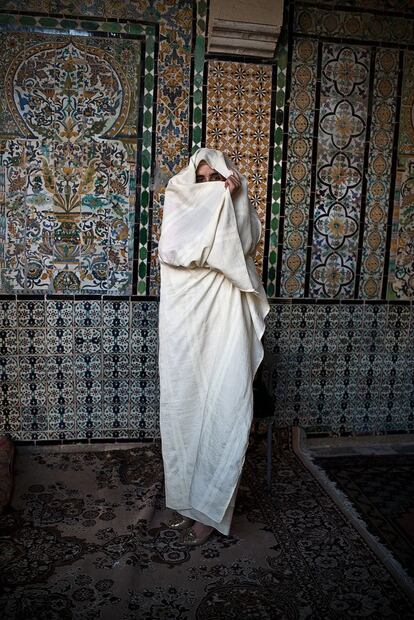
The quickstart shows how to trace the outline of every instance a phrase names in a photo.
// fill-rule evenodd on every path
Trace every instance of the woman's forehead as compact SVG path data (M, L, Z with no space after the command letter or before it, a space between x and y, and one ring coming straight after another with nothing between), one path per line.
M201 160L203 161L200 161L197 167L196 172L197 174L204 173L211 173L216 172L216 170L210 167L205 160Z

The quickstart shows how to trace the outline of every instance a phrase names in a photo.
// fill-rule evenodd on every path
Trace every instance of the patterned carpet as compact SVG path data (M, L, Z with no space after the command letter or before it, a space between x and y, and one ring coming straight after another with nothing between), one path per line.
M1 518L1 585L0 607L2 618L36 620L96 619L244 619L317 619L360 618L414 619L414 609L390 574L288 445L289 435L281 434L275 447L272 492L268 493L262 482L265 475L265 445L259 441L250 444L240 487L231 536L215 535L204 546L190 550L179 545L177 533L164 527L170 512L164 507L162 464L159 444L148 444L131 449L89 452L18 454L16 461L16 483L12 511Z
M410 576L414 580L414 454L399 455L363 456L336 456L327 458L319 457L314 459L315 464L325 470L329 477L350 500L367 525L370 532L379 538L392 552Z

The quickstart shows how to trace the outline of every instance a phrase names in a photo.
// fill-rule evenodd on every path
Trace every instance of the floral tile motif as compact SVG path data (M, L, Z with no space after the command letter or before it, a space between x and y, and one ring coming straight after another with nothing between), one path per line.
M381 293L385 253L387 226L387 215L389 207L389 198L391 179L391 167L393 147L394 123L396 112L396 104L398 69L398 51L393 49L379 48L376 53L375 62L374 95L372 114L369 158L366 208L360 288L360 296L364 298L377 299L381 297Z
M414 295L414 249L413 226L414 192L414 148L413 105L412 94L414 87L414 55L412 51L406 50L404 54L403 71L403 79L398 150L398 157L394 203L393 228L387 297L393 299L412 299Z
M130 373L130 363L131 357L127 354L121 354L116 353L112 354L104 354L103 359L103 367L104 379L115 379L128 378Z
M10 300L2 300L0 303L0 328L17 328L17 302Z
M100 351L99 353L79 355L75 355L74 360L74 367L76 380L85 380L100 379L102 375L102 359Z
M316 169L317 170L310 291L311 297L353 297L354 294L362 184L368 96L370 56L368 48L324 44L322 58L319 134Z
M7 201L14 205L6 232L4 251L4 265L10 265L4 275L8 290L46 290L68 292L124 292L130 290L131 272L129 244L131 219L130 210L134 213L136 153L132 141L137 132L136 124L139 86L137 67L140 62L140 42L123 40L61 36L32 33L29 41L25 33L1 33L2 44L5 50L3 81L1 86L15 130L2 137L2 160L6 177L5 193ZM33 80L40 95L37 99L29 96ZM20 227L19 217L25 218L25 228ZM23 247L19 237L25 229Z
M43 327L45 324L45 304L44 300L35 300L25 301L19 300L17 303L17 313L18 323L20 327Z
M321 8L317 6L307 7L304 2L299 3L295 11L294 20L294 31L299 34L316 35L364 41L390 42L400 44L407 44L412 43L412 26L409 19L400 16L388 15L385 20L378 12L379 4L373 1L368 2L359 2L359 6L365 11L349 11L341 10L341 6L334 8ZM386 9L400 11L407 10L407 2L400 3L395 0L394 7L387 3ZM368 11L373 8L372 14Z
M48 299L46 302L46 324L49 326L71 328L73 327L73 302L66 300L52 300Z
M102 321L102 306L101 301L96 300L84 301L79 300L74 302L74 323L76 327L96 327L101 325Z
M265 355L263 372L275 394L275 413L278 426L299 424L311 432L340 433L382 433L392 430L408 431L413 425L413 364L411 359L412 307L384 303L361 305L304 304L292 304L290 311L272 303L268 322L273 328L265 331Z
M130 314L130 305L128 301L106 301L103 305L103 325L106 327L128 327L130 319L129 312Z
M19 355L29 355L34 356L45 355L47 351L47 342L45 329L20 329L18 332L18 345Z
M300 297L304 295L307 243L311 194L312 151L314 128L317 55L318 49L316 41L299 39L295 42L292 54L292 70L289 115L288 155L286 165L286 180L284 234L281 285L281 297Z
M256 254L256 265L261 271L263 260L263 250L267 194L267 180L269 161L271 92L272 88L272 66L232 62L208 61L206 137L206 146L224 151L247 178L251 203L256 209L262 223L262 238Z

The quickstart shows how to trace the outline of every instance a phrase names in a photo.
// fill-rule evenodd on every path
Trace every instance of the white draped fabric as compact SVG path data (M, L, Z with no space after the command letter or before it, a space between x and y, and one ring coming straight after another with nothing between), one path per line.
M260 237L260 220L248 200L246 179L240 175L242 186L233 197L222 181L209 182L196 184L196 169L202 159L226 178L234 171L233 165L221 152L211 149L199 149L191 158L188 166L169 181L166 191L159 250L161 281L159 325L160 424L165 478L166 506L213 527L224 534L229 534L237 489L245 457L252 417L252 381L263 356L262 337L269 305L252 257Z

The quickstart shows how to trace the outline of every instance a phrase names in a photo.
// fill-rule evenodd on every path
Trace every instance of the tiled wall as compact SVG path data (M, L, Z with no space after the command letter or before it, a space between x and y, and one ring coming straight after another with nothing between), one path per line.
M264 366L264 374L267 385L271 386L275 393L277 424L282 425L298 424L306 428L308 433L323 434L414 432L414 312L411 304L403 302L348 302L336 303L305 300L272 304L264 339L266 355Z
M0 301L0 408L4 430L20 440L42 441L104 439L151 439L159 436L158 413L159 391L157 365L158 342L157 338L158 302L132 301L128 298L106 299L91 297L87 299L50 298L46 299L4 299Z
M209 4L205 0L101 2L8 0L1 5L0 30L4 52L0 73L3 106L0 110L0 267L2 274L0 358L1 413L6 429L22 441L144 439L158 437L157 312L159 277L157 254L165 182L185 164L190 152L203 145L224 149L248 177L251 198L264 226L256 261L272 304L267 326L265 375L276 393L278 424L300 423L312 432L376 432L411 431L414 407L412 362L414 335L412 314L414 249L412 235L414 143L412 90L414 54L413 19L408 0L336 1L326 5L306 0L286 2L286 27L280 39L275 63L256 58L229 58L205 54ZM70 80L81 80L82 95L72 95L73 108L60 124L59 105L71 91ZM22 70L29 63L44 94L49 92L53 113L44 101L30 100L30 70ZM95 99L105 103L108 127L100 127L92 106ZM83 179L81 189L73 184L73 178ZM107 74L95 70L103 61Z

